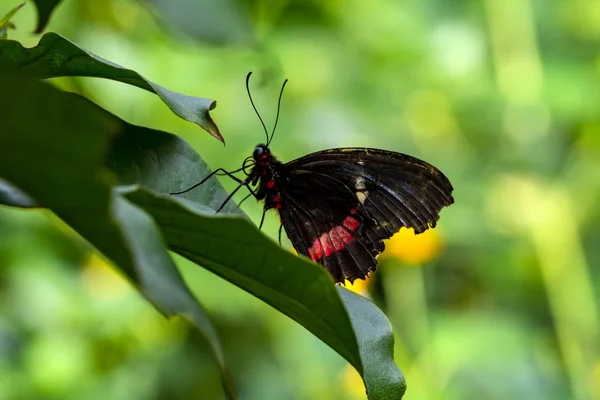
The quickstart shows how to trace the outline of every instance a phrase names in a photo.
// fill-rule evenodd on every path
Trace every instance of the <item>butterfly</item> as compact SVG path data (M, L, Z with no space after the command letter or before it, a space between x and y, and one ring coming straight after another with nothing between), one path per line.
M365 278L376 269L378 256L385 248L384 241L403 228L412 228L417 234L436 226L442 208L455 202L452 196L453 188L448 178L435 167L417 158L397 152L368 148L336 148L312 153L286 163L280 161L271 153L270 146L278 121L282 95L287 81L283 83L279 96L276 120L270 137L263 121L254 104L249 87L250 72L245 79L249 98L267 136L267 142L256 146L252 155L244 160L242 168L229 172L221 168L214 171L199 183L183 191L171 194L184 193L200 185L215 174L224 174L236 180L240 185L225 199L218 213L241 187L246 187L251 192L243 201L251 196L264 203L260 229L267 211L274 208L279 214L282 226L297 252L322 265L337 283ZM243 180L232 174L244 171L246 176Z

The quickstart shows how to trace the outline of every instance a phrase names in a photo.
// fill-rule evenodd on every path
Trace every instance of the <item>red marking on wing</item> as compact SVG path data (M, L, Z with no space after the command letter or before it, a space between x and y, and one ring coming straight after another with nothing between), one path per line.
M360 225L360 221L350 216L349 216L344 219L341 226L337 226L322 235L314 241L312 246L308 249L309 255L314 262L321 258L332 254L345 248L349 244L353 242L354 238L351 233L355 231Z
M271 189L275 186L275 182L273 181L269 181L265 183L267 184L265 185L267 189Z
M345 228L352 232L354 232L360 225L360 221L350 216L349 216L347 217L346 217L342 224Z

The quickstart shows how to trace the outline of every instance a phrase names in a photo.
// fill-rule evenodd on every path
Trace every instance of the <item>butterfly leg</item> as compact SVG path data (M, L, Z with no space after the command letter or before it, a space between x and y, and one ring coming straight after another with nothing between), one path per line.
M282 245L281 242L281 236L283 225L284 224L281 224L279 230L278 235L279 243L280 247Z
M265 209L263 209L263 211L260 224L259 226L259 230L263 229L262 228L263 222L264 224L265 215L267 210Z
M220 212L224 207L240 188L244 186L248 188L253 196L254 194L255 198L256 196L255 192L250 188L249 183L253 177L251 176L250 176L243 181L236 177L232 176L231 177L238 181L239 185L233 190L216 211L216 213ZM264 213L263 216L264 218Z
M209 179L220 172L221 172L239 183L242 183L241 179L238 178L233 175L233 173L238 172L242 169L230 172L227 171L222 168L218 168L212 172L198 183L182 191L168 193L171 195L176 195L185 193L192 190L206 182Z
M226 204L241 187L244 186L250 191L250 194L242 200L242 202L246 200L249 196L257 197L257 195L251 187L250 188L249 182L251 181L250 176L243 181L239 178L232 174L238 172L242 170L242 168L231 172L227 171L222 168L218 168L212 172L198 183L189 188L179 192L173 192L169 195L174 195L181 194L185 193L203 184L214 175L225 175L239 183L239 184L234 190L225 200L216 211L218 213L223 209Z

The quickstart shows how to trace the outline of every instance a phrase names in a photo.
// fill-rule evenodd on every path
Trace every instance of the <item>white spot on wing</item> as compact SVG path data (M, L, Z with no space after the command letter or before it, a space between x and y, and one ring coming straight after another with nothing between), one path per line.
M356 179L355 184L355 188L360 191L362 191L366 189L364 178L362 176L358 176Z
M356 195L360 203L363 204L368 194L368 191L366 191L365 181L363 177L362 176L358 176L355 181Z

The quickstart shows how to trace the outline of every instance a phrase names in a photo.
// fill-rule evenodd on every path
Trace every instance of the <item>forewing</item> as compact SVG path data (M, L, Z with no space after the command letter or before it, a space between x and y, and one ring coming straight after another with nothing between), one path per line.
M411 227L419 234L436 223L439 218L439 213L442 208L453 203L452 187L449 181L438 169L423 161L405 154L373 149L350 148L328 150L308 155L284 165L286 176L290 177L288 187L292 189L297 186L299 181L306 179L309 174L325 174L344 184L354 194L357 201L362 203L371 217L380 223L380 231L386 231L390 236L402 227Z

